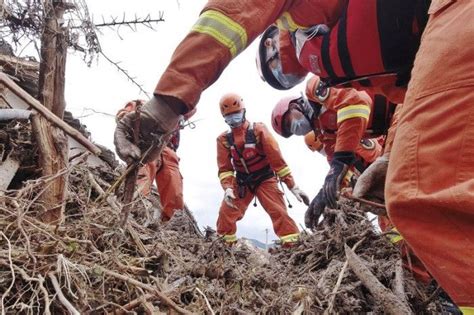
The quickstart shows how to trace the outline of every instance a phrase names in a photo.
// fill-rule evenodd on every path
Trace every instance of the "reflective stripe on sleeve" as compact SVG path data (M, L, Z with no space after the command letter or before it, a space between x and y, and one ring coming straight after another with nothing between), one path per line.
M276 23L279 29L288 30L292 32L296 31L298 29L307 29L307 27L304 27L295 23L290 13L289 12L285 12L277 19Z
M277 176L280 178L282 178L290 174L291 172L290 168L287 166L283 168L277 172Z
M233 58L246 48L248 39L246 30L240 25L225 15L215 10L209 10L201 14L198 20L191 29L193 31L208 35L212 37L220 43L228 48Z
M367 120L369 120L370 112L370 107L366 105L351 105L337 111L337 122L338 124L348 119L355 118L363 118Z
M218 175L220 181L221 181L228 177L233 176L234 176L234 172L232 171L226 171L228 172L223 172Z
M291 234L280 237L281 243L283 244L291 242L295 242L297 241L299 237L299 233L295 233L297 234Z

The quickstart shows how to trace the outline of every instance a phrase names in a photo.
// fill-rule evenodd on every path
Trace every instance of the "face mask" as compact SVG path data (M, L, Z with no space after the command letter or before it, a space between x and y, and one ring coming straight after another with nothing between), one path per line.
M312 130L312 128L310 123L306 118L302 118L300 119L296 119L292 120L290 127L290 131L291 133L296 135L301 136L305 135Z
M297 75L291 74L284 74L282 70L282 66L280 61L278 58L276 66L272 67L271 66L271 71L277 81L284 87L288 89L293 87L295 86L304 80L305 76L302 77Z
M231 128L235 128L240 126L243 122L244 113L243 111L241 112L233 113L225 116L224 118L227 125L228 124Z

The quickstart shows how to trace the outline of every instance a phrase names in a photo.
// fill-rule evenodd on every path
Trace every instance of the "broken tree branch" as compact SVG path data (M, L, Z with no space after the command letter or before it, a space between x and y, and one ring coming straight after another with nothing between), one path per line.
M378 208L370 211L370 212L376 215L387 215L386 205L378 203L361 198L356 197L346 193L342 196L348 199L356 201L373 207Z
M69 313L75 315L80 315L79 311L70 303L64 295L58 282L58 281L53 272L49 272L48 275L51 281L60 301L64 307L68 310Z
M38 112L49 121L59 128L61 129L85 147L91 152L96 155L100 154L102 151L87 139L79 132L70 126L62 120L41 104L41 103L26 92L10 79L6 74L0 73L0 84L4 85L15 93L19 97L25 101L28 105L34 108L34 110Z
M395 315L402 314L413 314L409 306L398 299L391 291L381 284L379 280L375 277L359 256L349 247L345 245L345 252L349 265L358 278L361 280L364 285L379 302L387 313Z
M177 305L177 304L168 297L162 293L162 292L155 288L150 285L140 282L130 277L123 275L117 273L103 268L99 269L105 274L116 278L153 293L156 296L166 305L167 305L179 313L189 315L193 313L191 313Z

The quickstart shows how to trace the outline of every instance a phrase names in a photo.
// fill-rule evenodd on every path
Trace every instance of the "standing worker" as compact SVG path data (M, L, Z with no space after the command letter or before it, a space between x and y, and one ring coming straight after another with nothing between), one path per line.
M165 222L171 219L175 212L184 208L183 191L183 183L182 176L179 169L179 158L176 152L179 146L180 138L180 129L178 127L171 137L167 145L164 149L160 157L147 163L139 169L137 181L138 191L146 196L150 193L153 180L155 180L160 198L160 202L162 207L161 216L161 221ZM136 111L137 106L141 106L146 102L142 100L134 100L126 104L124 108L117 113L116 118L118 123L127 113ZM187 121L195 111L192 111L184 117Z
M217 222L217 233L223 236L226 243L233 243L237 240L236 233L236 222L242 219L251 200L256 197L272 220L275 233L280 239L282 246L290 246L298 239L299 231L293 219L288 215L282 193L278 188L277 176L286 185L299 201L309 205L309 200L307 196L295 183L290 170L282 156L277 143L263 123L250 123L245 117L245 107L242 99L238 94L230 93L222 97L219 104L222 115L231 130L223 133L217 138L217 151L218 175L222 186L225 191L224 199L221 205Z

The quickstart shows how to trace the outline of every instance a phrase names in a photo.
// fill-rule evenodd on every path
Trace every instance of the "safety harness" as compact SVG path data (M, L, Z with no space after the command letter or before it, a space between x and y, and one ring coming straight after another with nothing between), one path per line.
M253 194L262 182L274 176L275 175L269 164L268 160L265 154L260 152L256 147L257 143L257 138L254 132L254 123L250 123L246 131L244 147L242 151L238 149L235 143L233 135L231 131L226 134L226 138L231 152L232 162L236 171L236 177L239 188L239 197L242 198L245 194L245 188L248 188Z

